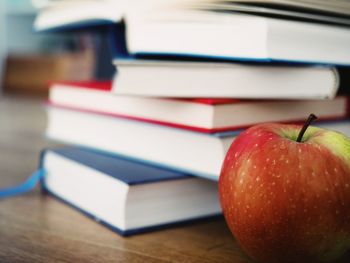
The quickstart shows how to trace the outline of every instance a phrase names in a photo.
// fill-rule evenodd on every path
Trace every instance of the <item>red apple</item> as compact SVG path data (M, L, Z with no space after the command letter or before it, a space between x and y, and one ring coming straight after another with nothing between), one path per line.
M226 221L231 231L247 254L259 262L271 263L304 262L327 262L332 261L344 254L350 246L350 139L337 132L314 127L303 126L306 134L300 133L301 127L297 125L263 124L251 128L242 133L232 144L224 161L219 181L220 200Z

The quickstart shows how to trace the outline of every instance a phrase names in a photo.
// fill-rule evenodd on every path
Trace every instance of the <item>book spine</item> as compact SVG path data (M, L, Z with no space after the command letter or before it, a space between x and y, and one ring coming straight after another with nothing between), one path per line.
M110 49L112 54L112 58L115 59L121 58L125 59L132 58L127 49L126 38L126 29L125 24L122 20L122 22L116 24L110 27L108 33L108 37L110 45Z

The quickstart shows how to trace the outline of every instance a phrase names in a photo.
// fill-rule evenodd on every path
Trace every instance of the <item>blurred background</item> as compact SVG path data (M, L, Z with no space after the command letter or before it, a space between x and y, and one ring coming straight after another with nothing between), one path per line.
M54 32L36 33L33 29L33 24L38 8L43 1L37 0L2 0L0 3L0 54L1 94L21 94L44 97L48 95L48 82L60 80L68 80L72 81L98 79L96 80L109 79L112 77L114 68L111 64L108 44L103 30L93 31L88 33L80 30L79 32Z

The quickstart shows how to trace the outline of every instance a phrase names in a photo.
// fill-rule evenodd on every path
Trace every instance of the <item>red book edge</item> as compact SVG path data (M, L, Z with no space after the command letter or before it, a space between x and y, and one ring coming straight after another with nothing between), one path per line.
M258 124L263 123L261 122L247 125L231 126L209 129L201 127L192 126L186 125L163 121L154 120L150 119L132 116L101 111L90 110L85 108L63 105L49 101L46 103L51 106L84 112L104 115L114 117L138 121L187 130L210 134L234 131L245 129ZM75 88L99 90L106 92L110 92L112 89L112 81L55 81L50 83L50 88L56 84L66 86L66 88ZM253 101L257 103L270 100L248 100L242 99L220 98L190 98L186 99L180 98L161 98L163 99L185 101L211 105L239 103L251 102ZM319 120L324 121L333 121L345 119L350 116L350 98L343 95L342 97L346 98L346 109L343 115L339 116L328 116L320 117ZM278 123L303 124L305 120L303 119L292 119L288 120L280 121Z
M55 85L62 85L66 87L64 88L81 89L89 89L99 91L111 92L112 88L112 81L54 81L49 84L50 88L54 86ZM198 103L210 105L226 104L230 104L242 101L238 99L224 98L163 98L161 99L172 100L185 101L193 103Z
M143 122L150 123L163 126L171 127L185 130L197 132L208 134L213 134L217 133L230 132L246 129L255 125L263 123L264 122L259 122L252 124L246 125L230 126L210 129L206 128L193 126L174 123L171 122L161 121L144 118L126 115L113 113L102 111L91 110L89 109L65 105L51 102L52 101L47 101L46 105L71 110L82 112L95 114L107 116L123 119ZM348 116L348 112L344 112L344 114L340 116L330 116L320 117L319 120L324 121L333 121L346 119ZM279 121L279 123L284 124L303 124L305 121L305 119L296 119L290 120ZM347 99L347 108L349 108L349 99Z

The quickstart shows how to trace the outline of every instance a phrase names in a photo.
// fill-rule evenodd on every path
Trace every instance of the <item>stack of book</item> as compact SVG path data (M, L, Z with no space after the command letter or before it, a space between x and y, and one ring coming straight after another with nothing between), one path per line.
M46 151L41 165L48 171L43 185L46 190L123 234L128 234L189 220L220 214L216 183L226 151L237 135L245 128L262 122L302 122L312 111L321 119L320 126L337 129L350 135L350 127L347 122L348 100L346 96L336 96L340 79L334 66L350 64L350 4L339 0L328 3L320 1L316 5L311 1L255 1L251 4L246 1L184 1L180 0L156 1L136 5L128 1L49 1L40 12L35 24L38 31L79 28L104 23L111 27L111 47L117 55L112 59L117 69L115 79L103 82L54 82L50 87L47 134L49 138L81 147Z

